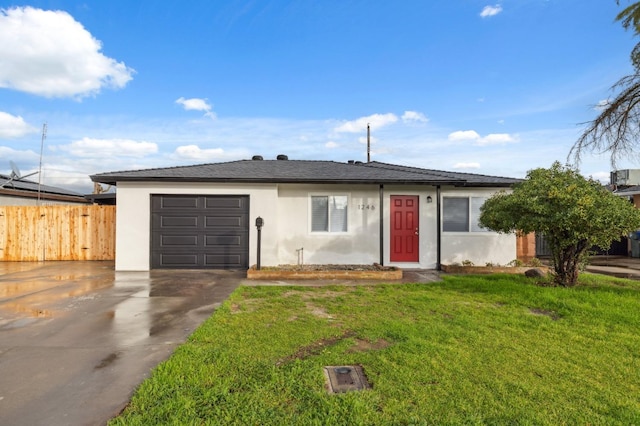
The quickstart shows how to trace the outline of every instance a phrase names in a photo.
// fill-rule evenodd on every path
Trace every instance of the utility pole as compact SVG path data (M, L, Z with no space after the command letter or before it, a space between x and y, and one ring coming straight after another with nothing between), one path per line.
M367 127L367 163L371 162L370 161L370 126L368 122Z

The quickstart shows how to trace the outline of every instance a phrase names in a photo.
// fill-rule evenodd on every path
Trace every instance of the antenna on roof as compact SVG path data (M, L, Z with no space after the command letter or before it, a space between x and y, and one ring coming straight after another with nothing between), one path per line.
M10 160L9 162L12 170L10 177L17 180L20 180L21 176L20 170L14 162Z
M1 188L10 183L12 187L14 187L13 182L16 181L20 181L23 179L36 174L38 173L37 171L26 175L22 176L20 171L16 163L10 160L9 163L12 171L8 180L3 183L0 187Z
M367 124L367 163L371 162L370 161L370 126L368 122Z

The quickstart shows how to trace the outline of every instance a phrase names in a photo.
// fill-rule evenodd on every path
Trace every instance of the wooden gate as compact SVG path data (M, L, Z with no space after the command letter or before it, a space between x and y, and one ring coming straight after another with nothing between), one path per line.
M8 206L0 207L0 261L90 260L113 260L115 256L115 206L87 205L52 205L50 206Z

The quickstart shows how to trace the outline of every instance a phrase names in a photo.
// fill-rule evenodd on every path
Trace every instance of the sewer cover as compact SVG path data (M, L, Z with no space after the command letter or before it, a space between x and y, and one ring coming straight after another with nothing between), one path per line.
M368 382L361 366L357 365L351 365L349 366L328 366L324 367L324 372L327 379L328 389L329 393L341 393L366 389L371 387Z

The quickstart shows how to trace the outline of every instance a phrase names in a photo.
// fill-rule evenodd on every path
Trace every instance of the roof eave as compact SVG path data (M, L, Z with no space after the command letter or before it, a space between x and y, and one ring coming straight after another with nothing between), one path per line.
M113 176L101 178L99 175L93 175L89 177L94 182L117 186L118 182L175 182L184 183L188 182L195 183L248 183L253 184L258 183L267 184L271 183L276 184L325 184L374 185L384 184L403 185L455 186L459 187L512 187L516 182L466 182L458 180L413 180L379 179L375 180L365 179L310 179L288 178L276 178L266 179L258 178L254 179L248 178L201 178L187 177L183 178L175 177L141 177Z

